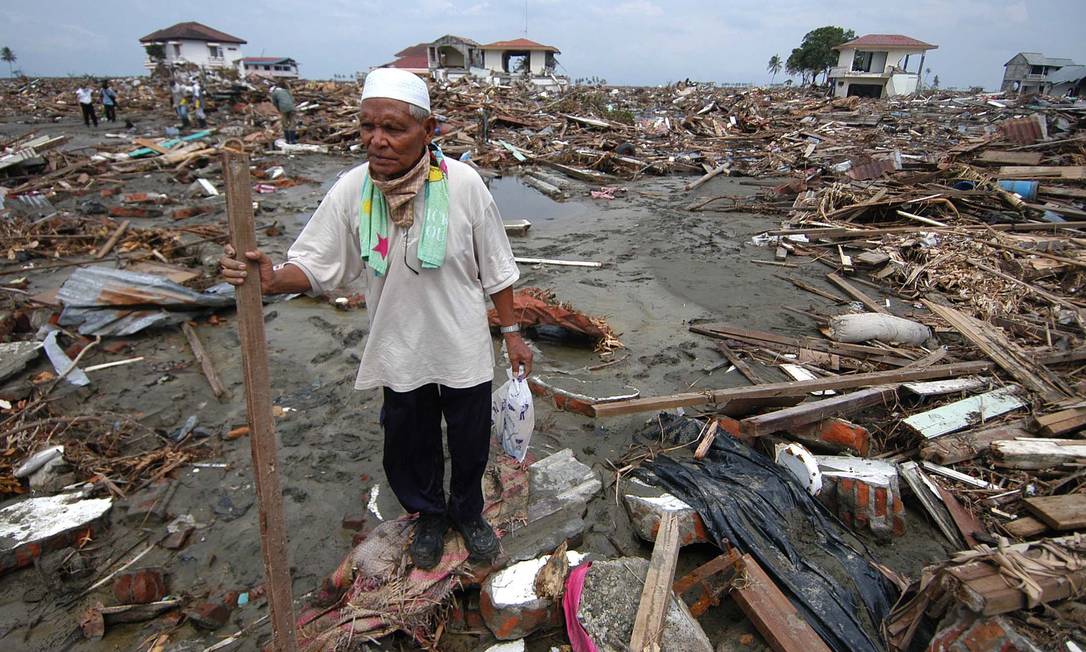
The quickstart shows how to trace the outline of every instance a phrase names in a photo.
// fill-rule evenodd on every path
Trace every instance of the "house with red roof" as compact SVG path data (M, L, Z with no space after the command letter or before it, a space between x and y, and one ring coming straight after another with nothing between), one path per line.
M911 94L919 87L924 68L926 52L939 47L907 36L894 34L868 34L839 45L834 48L839 54L838 65L831 69L828 76L836 97L856 96L877 98Z
M245 40L194 21L188 21L155 31L139 39L147 54L145 67L151 70L161 63L172 65L184 63L192 63L204 68L235 68L243 57L241 46L247 44Z
M496 42L483 45L469 38L448 34L427 43L420 43L397 52L395 60L378 66L404 69L421 76L443 81L450 81L469 75L499 83L505 82L514 77L523 78L540 85L564 84L564 79L556 81L556 73L558 48L523 38Z

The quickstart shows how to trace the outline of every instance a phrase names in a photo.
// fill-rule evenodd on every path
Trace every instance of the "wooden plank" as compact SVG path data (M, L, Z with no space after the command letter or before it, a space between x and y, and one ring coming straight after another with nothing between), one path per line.
M1022 165L1035 166L1040 163L1043 155L1038 152L1015 152L1003 150L989 150L982 151L975 161L989 164Z
M730 595L769 645L776 652L829 652L830 648L799 613L785 595L759 565L753 557L748 554L741 559L746 580L731 590Z
M696 180L686 184L685 189L687 191L693 190L703 184L715 177L726 172L730 169L725 163L714 168Z
M100 260L109 254L120 238L130 225L130 220L124 220L110 236L100 249L97 250L94 256L96 260Z
M196 359L199 363L204 374L216 398L221 398L228 393L222 383L210 357L207 354L196 332L188 322L183 322L181 326L183 332L191 348Z
M1027 509L1039 520L1049 527L1055 530L1075 530L1086 528L1086 494L1079 493L1063 495L1027 498L1023 501Z
M764 235L792 235L805 234L812 238L866 238L887 234L906 233L911 234L917 231L917 226L887 227L865 229L841 227L832 227L796 225L788 229L767 230ZM1056 231L1064 229L1078 229L1086 227L1086 221L1070 221L1062 223L1036 222L1026 222L1006 224L960 225L945 229L934 227L925 231L940 233L947 232L976 231L974 230L989 231L1024 232L1035 231Z
M1026 425L1026 419L1019 419L1013 421L981 429L952 434L923 442L920 448L920 458L942 464L954 464L974 459L988 450L990 444L995 441L1032 437L1031 433L1024 429Z
M152 150L160 154L167 154L172 152L170 147L159 145L157 142L147 138L133 138L133 144ZM172 141L164 141L168 143Z
M513 220L503 222L504 228L507 234L511 235L522 236L526 235L532 224L529 220L525 219Z
M821 421L830 417L848 415L873 406L892 404L896 401L896 389L892 386L879 386L811 402L802 403L796 406L740 420L740 429L743 434L754 437L787 430L791 428Z
M925 471L948 478L967 485L982 489L993 491L1002 491L1001 487L950 468L924 460L920 464Z
M1013 584L995 570L994 565L987 562L978 562L983 565L992 568L992 572L976 577L959 578L957 573L952 573L961 582L956 593L958 598L971 609L985 616L992 616L1027 609L1029 606L1027 596L1018 586L1017 582ZM1086 570L1079 570L1058 576L1039 573L1030 576L1038 586L1041 594L1039 602L1048 603L1068 598L1080 593L1081 587L1086 580ZM1032 550L1026 555L1029 557L1041 554Z
M965 543L972 548L978 544L976 534L981 534L985 540L990 540L990 536L975 516L966 510L951 492L942 486L936 484L940 497Z
M959 548L964 548L964 542L955 522L943 501L938 487L923 472L915 462L910 461L899 465L899 475L904 479L914 495L921 504L943 534L951 543Z
M1048 526L1033 517L1028 516L1024 516L1002 525L1002 529L1010 535L1019 538L1026 539L1030 539L1048 531Z
M736 574L739 561L741 557L737 551L733 549L726 554L723 554L698 567L680 579L675 581L672 588L675 595L685 602L694 618L699 618L711 606L717 604L717 596L728 589L729 582ZM688 596L694 589L696 593Z
M1036 417L1036 421L1040 431L1045 437L1053 438L1080 430L1086 426L1086 408L1079 407L1061 411Z
M661 521L646 577L631 638L630 647L631 652L659 652L662 648L661 641L666 615L674 596L672 588L679 549L679 527L677 515L666 511Z
M689 331L722 340L733 340L799 354L804 349L865 360L900 367L908 365L913 361L905 357L896 357L887 354L897 353L895 349L858 344L841 343L813 337L792 337L769 332L745 329L722 323L715 323L690 326Z
M749 364L740 358L733 349L722 340L717 343L717 348L736 369L754 385L765 384L765 380L760 377Z
M989 386L992 381L992 377L980 376L953 379L902 384L902 388L912 394L925 398L968 391Z
M1086 442L1079 440L1023 440L994 441L989 445L995 465L1001 467L1028 470L1048 469L1066 463L1075 463L1086 458Z
M865 305L870 310L884 314L891 314L887 308L867 295L858 288L834 272L827 274L827 279L836 285L852 297Z
M1070 179L1086 179L1086 166L1004 166L999 169L998 176L1004 179L1051 179L1055 178Z
M732 400L805 395L810 392L831 389L853 389L883 385L892 385L915 380L926 380L981 373L991 369L991 363L979 361L937 365L922 369L904 369L837 376L810 381L773 383L751 387L730 388L684 393L658 397L650 397L619 401L593 406L596 416L612 416L663 409L709 404L719 407Z
M1012 376L1027 388L1038 393L1046 400L1053 401L1073 394L1072 390L1058 377L1046 368L1034 362L1024 350L1009 340L993 326L984 323L953 308L924 299L923 303L934 313L945 320Z
M930 439L970 427L995 417L1026 406L1026 402L1019 396L1021 392L1019 387L1012 385L957 401L937 408L913 415L903 420L903 423L926 438Z
M236 289L238 322L241 345L243 372L255 484L259 505L260 536L273 633L272 648L278 652L296 652L295 623L280 479L277 472L278 464L275 428L273 418L259 271L254 261L248 261L247 279ZM257 250L252 203L248 155L227 150L223 152L222 166L225 182L231 243L236 252Z

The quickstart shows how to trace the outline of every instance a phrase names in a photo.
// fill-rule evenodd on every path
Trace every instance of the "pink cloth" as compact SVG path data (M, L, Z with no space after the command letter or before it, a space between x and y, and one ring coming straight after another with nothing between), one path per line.
M591 566L591 562L587 562L572 569L567 578L563 602L563 607L567 636L571 644L573 652L598 652L596 645L577 618L577 613L586 575Z

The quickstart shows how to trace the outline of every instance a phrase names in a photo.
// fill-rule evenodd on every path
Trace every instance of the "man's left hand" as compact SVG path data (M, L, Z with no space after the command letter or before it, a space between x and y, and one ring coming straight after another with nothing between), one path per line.
M525 377L531 373L533 360L533 352L521 336L520 333L510 333L505 335L505 343L513 374L516 377ZM520 370L523 365L523 376Z

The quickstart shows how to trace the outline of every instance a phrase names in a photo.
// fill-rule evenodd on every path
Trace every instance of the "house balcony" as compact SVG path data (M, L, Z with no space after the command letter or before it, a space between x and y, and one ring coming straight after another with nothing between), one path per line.
M1045 81L1047 76L1044 74L1034 74L1030 73L1023 76L1022 81L1033 82L1041 82Z
M878 71L868 72L851 70L850 68L842 66L830 68L829 77L836 79L846 79L844 78L857 79L884 80L890 78L890 73L885 71Z

